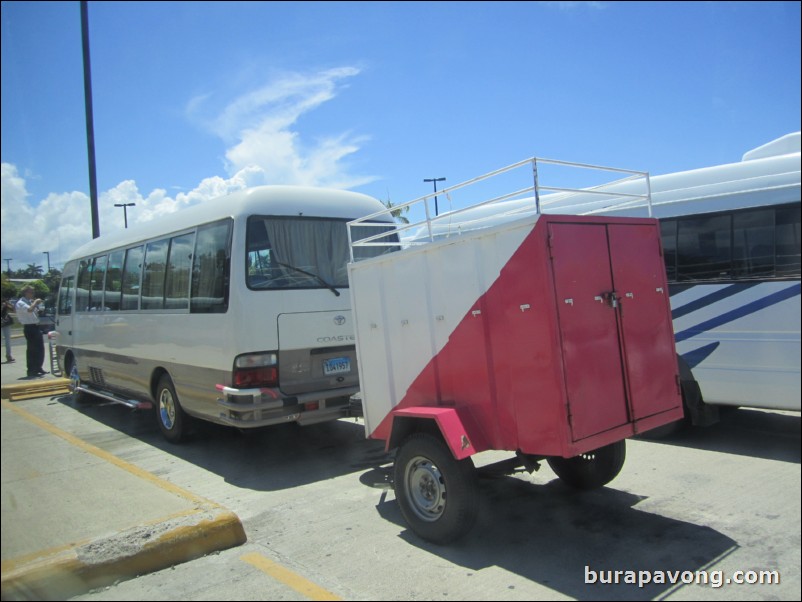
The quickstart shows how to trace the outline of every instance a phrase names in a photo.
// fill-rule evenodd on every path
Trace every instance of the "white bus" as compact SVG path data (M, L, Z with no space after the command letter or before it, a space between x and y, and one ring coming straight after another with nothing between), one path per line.
M445 238L533 213L596 214L658 218L660 222L687 418L694 424L707 425L718 420L721 405L799 411L802 395L800 380L800 132L789 134L744 154L741 162L651 177L639 173L615 183L576 191L535 185L520 190L512 201L507 194L477 208L441 214L429 231L418 229L405 241L414 245L417 239ZM524 167L536 175L542 164L561 163L535 159L508 168ZM441 197L450 197L462 184L439 191ZM547 194L531 196L533 189Z
M62 372L70 377L75 394L88 393L139 408L156 405L159 428L171 443L184 440L192 417L244 429L293 421L304 425L342 417L348 412L350 396L358 390L358 375L348 294L340 291L348 286L346 267L349 251L346 222L384 208L378 200L353 192L301 187L267 186L241 191L165 217L112 238L101 237L79 248L64 266L56 319L56 353Z

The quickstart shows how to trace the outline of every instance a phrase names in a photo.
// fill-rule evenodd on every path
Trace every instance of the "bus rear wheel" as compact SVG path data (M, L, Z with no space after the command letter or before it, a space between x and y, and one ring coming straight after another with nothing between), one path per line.
M158 425L164 437L171 443L179 443L185 440L187 436L190 419L181 406L173 384L171 378L165 374L159 380L156 391L156 410Z

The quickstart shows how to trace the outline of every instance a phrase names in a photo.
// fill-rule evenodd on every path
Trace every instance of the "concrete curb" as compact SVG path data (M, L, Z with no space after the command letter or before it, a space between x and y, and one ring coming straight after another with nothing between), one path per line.
M247 539L239 518L231 512L218 506L198 509L187 516L177 517L151 525L138 526L110 537L75 545L65 549L48 551L32 556L2 562L2 600L61 600L143 574L159 570L197 558L206 554L244 544Z
M31 381L27 382L1 385L0 390L0 398L12 401L44 396L66 394L70 392L69 389L70 380L63 378L56 378Z
M131 516L138 516L119 529L92 533L96 526L90 506L82 505L71 509L56 505L52 512L62 513L63 521L77 521L85 524L86 539L74 540L58 546L3 559L0 582L0 597L4 600L61 600L146 573L164 569L211 553L243 544L248 540L239 518L227 508L175 485L68 432L64 431L17 405L3 400L3 409L12 412L13 418L20 418L43 431L44 437L51 436L63 440L76 455L62 471L78 465L104 467L103 474L108 487L133 477L140 492L154 486L154 494L161 496L161 501L176 500L172 510L159 515L159 507L141 512L142 508L132 508ZM58 500L59 490L41 492L47 499ZM81 462L87 454L105 462ZM120 512L125 515L125 499L120 498ZM8 387L22 388L16 384Z

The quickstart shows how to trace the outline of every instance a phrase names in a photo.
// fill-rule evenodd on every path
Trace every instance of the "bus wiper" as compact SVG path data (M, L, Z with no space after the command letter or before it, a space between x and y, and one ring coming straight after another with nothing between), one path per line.
M316 274L307 271L292 265L284 263L277 261L273 262L278 265L298 272L304 274L313 278L330 290L336 296L340 296L341 293L332 285L325 281L323 278Z

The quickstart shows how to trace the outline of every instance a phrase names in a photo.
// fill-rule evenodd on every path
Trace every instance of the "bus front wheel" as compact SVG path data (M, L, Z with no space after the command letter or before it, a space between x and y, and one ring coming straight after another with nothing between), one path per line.
M156 392L156 410L159 427L164 437L171 443L180 443L186 439L190 419L182 409L172 381L169 376L165 374L159 380Z

